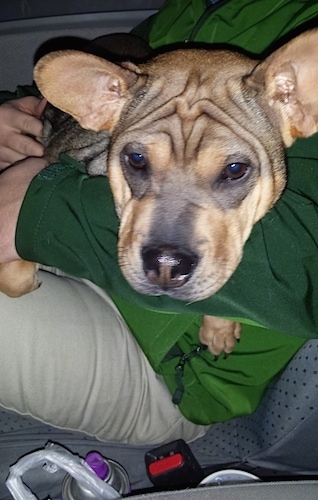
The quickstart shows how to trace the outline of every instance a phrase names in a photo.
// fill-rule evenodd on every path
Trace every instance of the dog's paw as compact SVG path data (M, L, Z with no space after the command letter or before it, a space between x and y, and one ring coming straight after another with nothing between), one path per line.
M211 316L204 316L202 324L199 333L200 342L206 345L212 354L217 356L223 352L226 354L230 354L234 348L236 342L240 339L241 331L241 324L222 318Z
M38 268L38 264L22 260L16 260L8 263L0 263L0 291L13 298L19 297L36 289L40 286L40 282L38 281L36 273Z

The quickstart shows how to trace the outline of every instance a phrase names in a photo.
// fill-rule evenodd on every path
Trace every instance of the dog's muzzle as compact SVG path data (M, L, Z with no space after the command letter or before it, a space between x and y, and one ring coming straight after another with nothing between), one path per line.
M148 281L158 286L164 290L174 288L180 287L188 281L196 267L198 262L198 256L189 250L181 249L177 246L169 245L160 245L156 246L145 246L142 251L143 269Z

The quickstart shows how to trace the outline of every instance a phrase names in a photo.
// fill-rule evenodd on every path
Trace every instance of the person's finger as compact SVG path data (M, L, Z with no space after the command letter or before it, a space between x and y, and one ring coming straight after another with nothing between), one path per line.
M8 157L4 159L13 163L14 163L26 157L30 156L39 157L43 156L44 149L43 145L32 137L22 134L16 133L11 136L8 141L7 150L11 149L11 155L8 151ZM3 161L3 151L1 155Z

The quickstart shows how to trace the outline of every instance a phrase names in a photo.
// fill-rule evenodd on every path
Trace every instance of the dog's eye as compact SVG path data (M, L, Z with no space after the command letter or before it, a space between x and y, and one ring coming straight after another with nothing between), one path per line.
M126 155L126 162L132 167L136 169L142 169L146 167L147 163L145 158L144 155L134 152Z
M243 177L247 172L249 168L248 164L241 162L234 162L236 163L231 163L226 166L222 172L221 175L222 180L230 180L230 181L239 179Z

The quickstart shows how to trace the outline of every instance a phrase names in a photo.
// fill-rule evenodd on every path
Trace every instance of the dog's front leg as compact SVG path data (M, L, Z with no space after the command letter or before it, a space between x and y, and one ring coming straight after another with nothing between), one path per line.
M0 291L11 297L19 297L34 290L39 287L40 284L37 278L36 273L38 265L34 263L22 260L16 260L8 263L0 263Z
M207 346L211 353L217 356L222 352L226 354L230 354L234 348L236 341L240 339L241 329L241 323L231 321L223 318L211 316L204 316L201 328L200 327L199 335L200 341Z

